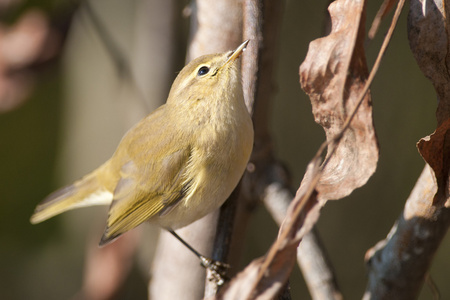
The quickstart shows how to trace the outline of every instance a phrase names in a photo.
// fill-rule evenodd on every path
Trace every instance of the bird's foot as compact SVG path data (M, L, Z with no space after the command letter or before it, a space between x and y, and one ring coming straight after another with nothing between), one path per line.
M222 262L213 260L203 256L199 259L201 260L201 265L205 268L211 271L211 277L208 279L215 281L219 287L225 283L225 282L229 280L229 279L226 274L228 270L230 267L230 265Z

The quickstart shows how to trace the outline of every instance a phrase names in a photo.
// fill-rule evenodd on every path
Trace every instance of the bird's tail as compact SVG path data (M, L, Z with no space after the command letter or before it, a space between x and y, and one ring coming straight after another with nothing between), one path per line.
M32 224L39 223L68 210L87 206L102 205L108 205L112 202L113 194L98 181L98 171L94 171L71 185L62 188L54 192L45 198L36 208L30 220Z

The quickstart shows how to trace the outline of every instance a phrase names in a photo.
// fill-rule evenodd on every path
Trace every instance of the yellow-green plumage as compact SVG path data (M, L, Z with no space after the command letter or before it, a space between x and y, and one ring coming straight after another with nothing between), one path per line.
M100 244L107 243L123 233L146 221L152 222L168 229L176 229L189 224L218 208L231 193L237 184L245 169L253 147L253 127L243 99L239 63L238 57L246 46L245 42L234 52L208 55L197 58L184 67L173 83L167 102L130 129L123 138L113 156L99 168L72 185L53 193L39 205L31 219L32 223L37 223L69 209L99 204L111 204L105 232Z

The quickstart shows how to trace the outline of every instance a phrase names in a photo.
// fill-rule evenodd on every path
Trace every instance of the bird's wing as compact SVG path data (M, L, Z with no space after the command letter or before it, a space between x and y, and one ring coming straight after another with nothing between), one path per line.
M128 142L124 143L128 147L124 149L117 148L126 159L122 159L122 164L120 170L120 178L114 192L114 196L108 216L107 227L100 243L102 245L111 241L123 233L134 228L155 215L164 213L164 211L177 204L189 190L191 183L186 175L191 155L191 149L188 143L182 139L176 131L172 129L170 125L165 124L164 137L153 132L149 132L144 128L152 125L159 130L164 124L156 118L133 129L133 135ZM125 135L124 139L129 138Z

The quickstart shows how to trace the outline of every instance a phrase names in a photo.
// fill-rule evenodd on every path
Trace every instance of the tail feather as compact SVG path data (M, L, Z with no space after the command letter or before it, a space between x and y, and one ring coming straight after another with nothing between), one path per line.
M88 175L71 185L62 188L54 192L44 199L36 208L30 220L32 224L39 223L63 212L73 209L87 206L102 205L108 205L112 202L113 194L101 185L98 181L95 172Z

